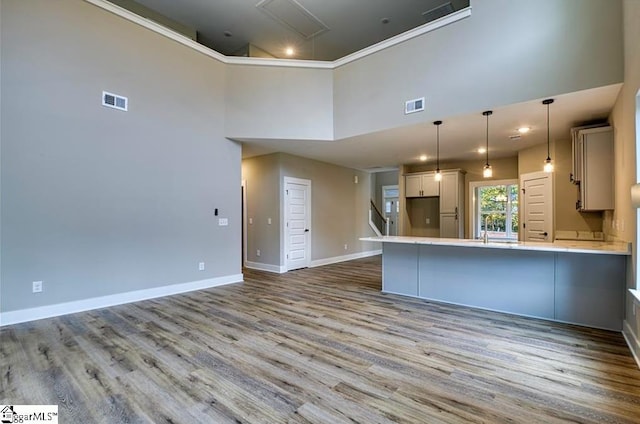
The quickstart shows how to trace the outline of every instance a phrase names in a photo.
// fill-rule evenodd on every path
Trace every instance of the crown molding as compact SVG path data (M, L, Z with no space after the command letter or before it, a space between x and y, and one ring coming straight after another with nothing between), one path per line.
M226 64L237 65L323 69L334 69L409 40L471 16L471 6L465 8L434 21L425 24L341 58L334 61L323 61L307 60L236 57L226 56L166 27L146 18L140 16L124 8L104 0L83 0L148 29L212 58Z

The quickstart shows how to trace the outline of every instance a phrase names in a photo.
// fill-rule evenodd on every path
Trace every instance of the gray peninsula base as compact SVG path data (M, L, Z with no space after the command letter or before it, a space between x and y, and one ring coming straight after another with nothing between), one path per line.
M564 252L535 251L510 249L488 249L454 246L393 243L383 243L383 292L392 293L522 315L618 331L622 329L624 305L624 290L627 256Z

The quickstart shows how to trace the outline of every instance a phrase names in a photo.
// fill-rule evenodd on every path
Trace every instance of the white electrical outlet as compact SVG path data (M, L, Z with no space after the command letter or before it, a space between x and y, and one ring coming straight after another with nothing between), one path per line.
M203 262L199 262L198 268L200 272L201 271L205 270L205 263Z
M348 250L348 244L344 244L344 250Z
M253 223L253 219L251 218L249 218L249 224L252 225Z
M33 293L38 293L43 291L43 282L41 281L34 281L32 284L32 289Z
M228 226L228 219L226 218L219 218L218 225L221 226Z
M268 225L271 225L272 223L272 219L270 218L269 217L267 221Z
M426 220L426 224L430 224L430 218L426 218L425 222Z
M256 252L256 256L260 257L261 253L260 249L259 248Z

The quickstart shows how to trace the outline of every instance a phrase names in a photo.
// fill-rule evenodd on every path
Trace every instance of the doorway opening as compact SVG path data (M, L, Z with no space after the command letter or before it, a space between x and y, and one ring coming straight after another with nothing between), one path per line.
M241 180L241 221L242 219L241 228L241 268L244 268L246 266L247 258L247 219L246 196L246 180Z
M397 225L399 210L399 192L398 185L387 185L382 187L383 211L384 219L389 221L389 231L387 235L396 236L397 234Z

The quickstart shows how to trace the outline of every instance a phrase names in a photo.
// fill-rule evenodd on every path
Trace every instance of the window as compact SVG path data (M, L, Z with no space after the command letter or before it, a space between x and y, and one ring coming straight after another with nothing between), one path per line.
M504 181L478 182L471 183L472 209L472 225L474 238L482 238L486 229L489 239L494 241L507 240L517 240L519 224L518 215L519 193L517 181Z

